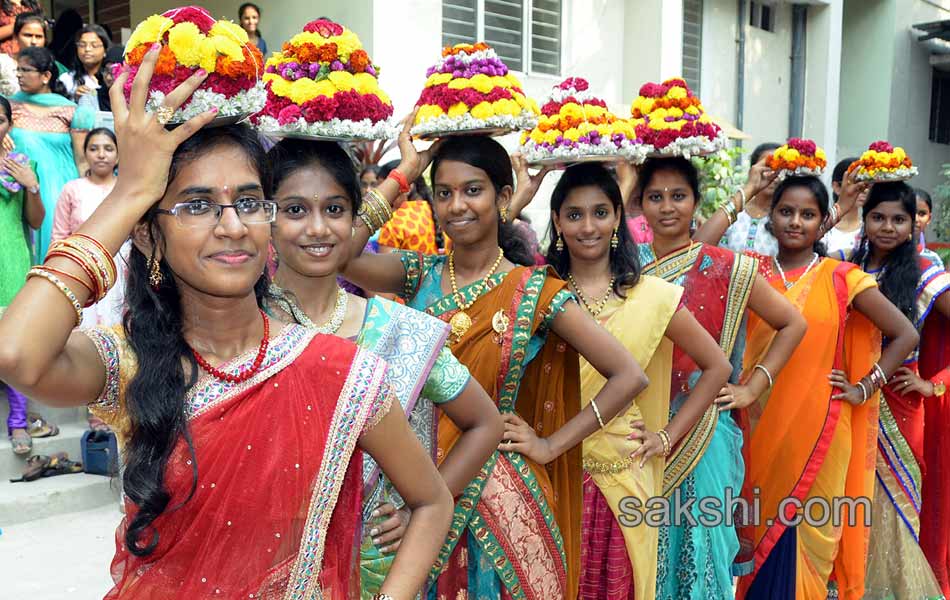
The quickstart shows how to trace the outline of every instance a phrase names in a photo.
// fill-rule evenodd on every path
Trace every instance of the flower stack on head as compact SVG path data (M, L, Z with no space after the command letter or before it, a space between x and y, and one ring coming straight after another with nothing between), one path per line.
M417 104L418 110L411 133L425 137L441 135L484 133L497 135L523 129L530 129L536 125L539 111L536 103L525 95L521 84L490 46L481 42L473 45L463 44L444 49L442 59L427 71L428 78Z
M589 92L588 82L580 78L569 78L553 88L551 95L541 109L538 125L530 131L522 133L521 152L530 164L564 164L584 160L602 160L621 159L642 162L646 156L644 146L636 137L633 125L627 119L619 119L607 109L606 103Z
M636 133L651 153L662 156L699 156L714 153L725 147L725 139L720 127L713 122L705 112L699 98L693 94L683 79L675 78L664 81L662 84L648 83L641 87L638 98L632 103L631 114Z
M265 96L261 77L263 73L263 58L257 47L249 41L247 33L239 26L227 20L216 21L204 8L189 6L150 16L136 27L125 48L125 62L130 68L130 75L124 87L126 99L130 99L132 83L146 54L156 42L162 46L150 85L146 108L152 112L161 107L165 96L199 69L207 71L210 75L186 102L171 116L171 122L182 122L214 107L218 108L218 118L248 116L260 110L264 103Z
M394 137L397 133L391 121L393 107L390 99L378 85L379 66L374 65L354 32L333 21L321 19L310 22L267 61L264 78L267 94L266 107L251 120L262 131L282 135L344 139L382 139Z
M790 138L787 143L774 151L767 159L767 166L773 171L777 171L779 179L783 179L789 176L820 176L823 172L827 165L827 158L825 152L814 141L800 138Z
M905 181L917 175L918 171L903 148L893 146L885 141L878 141L871 144L868 150L862 154L860 158L849 166L848 173L855 173L854 177L858 181L886 182L891 181Z

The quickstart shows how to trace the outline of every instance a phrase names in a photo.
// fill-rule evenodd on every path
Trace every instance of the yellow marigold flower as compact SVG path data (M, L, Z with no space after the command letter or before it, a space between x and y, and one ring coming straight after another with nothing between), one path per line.
M337 88L329 79L325 79L317 81L313 90L314 92L314 97L319 96L323 96L332 97L337 92Z
M528 140L530 137L529 132L525 131L521 133L520 138L520 145L525 145Z
M511 91L512 99L520 106L525 107L527 106L527 101L524 95L518 92Z
M583 122L578 125L577 129L580 131L581 135L585 135L596 129L594 125L588 122Z
M210 31L210 36L220 35L231 38L236 42L242 45L248 43L249 39L247 33L243 28L231 21L227 20L218 20L212 27Z
M681 119L684 115L684 111L677 107L671 107L668 111L669 116L673 117L677 119Z
M455 78L450 81L448 85L448 89L455 89L459 90L466 89L472 87L469 79L465 78Z
M376 94L378 87L377 79L368 73L359 73L354 76L354 86L357 91L362 94Z
M648 123L648 125L651 129L659 131L661 130L668 129L667 124L664 120L660 120L651 118Z
M604 137L608 137L614 133L615 125L617 124L610 124L604 123L596 126L596 130Z
M441 116L444 112L439 105L424 105L420 107L416 117L416 123Z
M559 113L562 116L566 118L581 120L585 118L584 113L584 108L576 103L569 102L561 106Z
M540 109L536 101L531 98L527 98L527 107L533 115L540 115L541 113Z
M509 73L503 77L508 80L508 87L516 87L522 89L522 85L520 81L513 73L509 72Z
M502 99L493 103L493 107L495 114L517 116L520 114L521 110L517 103L509 99Z
M555 144L559 136L561 135L559 131L555 130L552 130L545 133L544 138L544 142L551 144Z
M506 77L502 76L491 76L490 78L492 82L492 87L498 87L506 89L510 88L509 81Z
M470 80L470 86L480 93L485 94L490 93L493 88L492 78L482 73L474 75Z
M271 81L282 79L282 77L276 73L264 73L262 77L262 81L265 85Z
M459 117L469 112L467 105L463 102L459 102L449 108L448 115L450 117Z
M210 38L202 36L200 43L200 67L204 69L210 73L215 71L218 55L218 51L216 47L216 43Z
M218 53L226 56L233 61L239 62L244 60L243 49L242 45L238 43L229 36L221 35L215 35L210 38L213 42Z
M311 43L318 47L329 41L322 36L316 33L303 31L293 36L289 41L290 45L298 46L304 43Z
M711 118L706 114L704 113L699 117L698 122L706 124L711 123L713 122Z
M340 36L332 36L328 39L322 40L317 46L331 42L336 44L341 62L346 63L349 59L349 55L354 51L361 48L362 45L358 37L353 31L346 29Z
M331 71L328 76L328 78L333 85L340 91L349 91L353 89L355 83L353 75L345 71Z
M317 88L317 83L308 78L304 78L291 83L288 96L293 103L302 104L314 98L318 95Z
M379 88L377 83L377 89L375 94L380 100L383 104L388 105L392 105L390 97L380 88ZM440 113L441 115L441 108Z
M425 83L425 87L432 87L438 85L449 83L452 79L452 73L435 73L429 77Z
M289 98L292 82L286 80L281 77L276 77L271 82L271 90L275 95L280 97Z
M684 111L688 114L693 115L699 115L701 111L696 106L692 105L691 105Z
M665 120L666 116L671 116L667 109L663 108L659 108L650 113L650 118L651 122L659 120Z
M172 19L159 15L152 15L140 23L135 29L129 39L125 49L126 53L142 44L151 44L162 39L164 33L174 26Z
M673 87L669 89L666 95L668 98L675 99L682 99L687 98L687 93L685 89L681 87Z
M903 161L907 156L906 152L905 151L902 147L895 147L894 149L894 153L896 157L899 161Z
M175 55L177 60L182 64L189 67L194 67L198 66L201 60L201 41L204 37L196 25L190 22L183 22L174 26L169 32L169 46Z
M574 142L578 140L582 133L576 128L572 127L564 132L563 135L564 138Z
M530 134L530 139L537 144L542 144L546 136L546 133L542 132L538 129L533 129Z
M820 148L817 148L815 154L816 159L826 160L827 158L826 154L824 150Z
M796 149L792 148L788 148L784 154L783 159L791 162L795 161L799 159L801 155Z
M474 118L483 120L495 116L494 110L491 103L482 101L471 109L471 113Z

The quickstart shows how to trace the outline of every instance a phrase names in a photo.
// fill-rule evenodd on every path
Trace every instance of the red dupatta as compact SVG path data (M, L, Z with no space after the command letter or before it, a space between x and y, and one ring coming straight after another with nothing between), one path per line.
M117 530L117 551L111 567L115 585L105 598L147 598L154 600L177 598L320 598L342 600L359 596L358 571L355 567L360 521L362 455L356 446L359 436L386 414L392 397L385 382L385 362L335 336L319 335L295 325L286 327L272 342L260 373L245 383L233 385L203 375L187 396L186 409L196 459L194 463L183 440L178 443L168 460L165 481L171 496L168 508L152 525L160 537L154 553L142 558L131 555L123 544L128 517ZM222 367L226 370L239 370L254 357L245 355ZM127 515L132 516L137 507L128 502Z

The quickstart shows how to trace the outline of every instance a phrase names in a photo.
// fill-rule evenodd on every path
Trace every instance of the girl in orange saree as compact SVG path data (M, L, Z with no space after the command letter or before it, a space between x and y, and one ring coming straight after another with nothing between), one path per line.
M165 122L207 75L199 71L166 97L158 116L143 109L159 43L146 56L132 86L131 107L121 93L128 74L119 75L111 97L124 168L112 193L79 231L54 247L44 265L38 268L0 320L0 334L8 344L0 360L0 377L35 398L60 407L88 403L123 436L126 517L118 531L110 598L186 599L210 597L350 599L358 590L356 559L363 449L375 458L414 511L401 548L381 590L389 599L410 600L421 587L450 522L452 498L410 429L388 382L386 363L348 342L270 320L259 306L266 286L265 262L276 205L265 198L270 184L262 149L255 133L237 125L198 130L213 119L216 111L205 112L168 132ZM73 331L85 302L103 298L117 278L111 258L130 234L134 237L130 260L126 319L121 329Z
M904 354L904 364L883 389L877 462L877 485L881 501L875 508L868 563L868 597L876 599L889 597L936 598L949 593L947 578L947 545L950 532L946 445L943 439L948 417L940 384L948 379L946 318L950 313L950 276L943 269L918 255L913 235L916 200L913 190L906 183L878 183L872 187L864 208L865 233L853 259L877 277L883 293L922 331L920 347ZM885 340L886 349L894 342Z
M457 500L454 521L435 568L430 598L531 599L575 598L579 565L581 501L581 441L620 411L647 383L641 369L621 345L582 311L560 280L547 269L530 267L532 257L506 220L513 189L512 164L503 147L489 137L467 137L442 140L431 166L436 217L454 244L449 256L424 256L414 253L361 256L351 262L344 276L366 289L401 294L410 306L427 312L452 325L451 350L495 401L506 422L505 440ZM608 380L587 408L580 409L577 352L586 357ZM439 420L438 449L439 459L454 446L459 432L445 419Z
M798 599L825 598L833 570L840 598L855 600L863 597L870 503L873 493L873 458L877 428L877 389L872 383L880 346L878 327L894 340L880 360L879 368L890 374L899 366L901 353L915 343L916 335L911 326L878 290L874 279L853 265L822 257L814 250L821 223L827 215L828 195L824 185L814 177L790 177L780 183L773 196L770 225L780 247L776 258L760 257L760 273L802 313L809 325L806 335L769 390L750 403L744 415L751 436L746 455L747 473L744 498L758 501L761 509L747 529L754 565L752 573L740 579L740 598ZM775 332L758 318L749 320L743 372L752 372ZM824 501L828 521L820 524L821 513L814 510L815 521L794 522L796 508ZM857 499L854 510L841 514L842 525L833 524L834 498Z

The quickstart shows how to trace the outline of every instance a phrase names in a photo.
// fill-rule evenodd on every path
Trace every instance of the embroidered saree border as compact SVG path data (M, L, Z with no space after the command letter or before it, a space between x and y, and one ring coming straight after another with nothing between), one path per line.
M375 399L384 392L386 364L370 352L360 348L356 353L349 373L340 394L328 431L328 437L311 499L298 553L292 568L288 586L284 596L285 600L313 600L322 598L319 580L321 572L327 532L343 482L349 462L365 424L372 418L371 412L376 406ZM381 406L377 412L385 414L387 407Z
M876 469L877 476L902 520L908 528L916 542L920 528L919 514L921 506L921 491L922 474L909 446L901 434L896 420L886 401L880 403Z
M703 414L668 459L664 472L663 493L664 497L670 497L697 465L708 447L718 421L718 407L712 404ZM722 331L719 342L726 356L731 356L758 270L758 260L745 255L737 255L733 263Z

